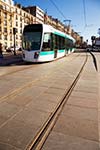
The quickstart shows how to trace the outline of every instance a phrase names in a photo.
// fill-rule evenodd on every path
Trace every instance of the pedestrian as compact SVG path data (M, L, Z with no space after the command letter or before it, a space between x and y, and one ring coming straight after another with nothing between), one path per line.
M3 58L2 48L2 44L0 42L0 58Z

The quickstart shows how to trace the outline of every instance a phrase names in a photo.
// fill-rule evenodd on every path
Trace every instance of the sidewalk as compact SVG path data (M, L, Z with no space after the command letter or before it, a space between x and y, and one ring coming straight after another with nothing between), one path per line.
M4 66L9 65L13 63L15 63L21 61L22 61L22 52L18 52L15 56L13 53L3 53L3 58L1 55L0 57L0 66Z

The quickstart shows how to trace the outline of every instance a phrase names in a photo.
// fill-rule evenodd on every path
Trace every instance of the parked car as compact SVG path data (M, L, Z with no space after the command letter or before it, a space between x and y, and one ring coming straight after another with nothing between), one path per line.
M12 47L8 47L6 50L6 52L14 52L14 46L10 46ZM15 51L21 51L23 49L20 47L16 46L15 49Z

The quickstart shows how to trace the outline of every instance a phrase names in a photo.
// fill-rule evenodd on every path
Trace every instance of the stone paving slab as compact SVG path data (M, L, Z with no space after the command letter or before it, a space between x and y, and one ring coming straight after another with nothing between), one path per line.
M84 98L80 97L82 98L78 97L71 96L68 101L67 104L75 106L83 107L84 109L84 107L87 108L93 108L97 109L98 105L97 101L94 100L96 99L92 99L92 100L88 98ZM81 100L80 101L80 99L81 99Z
M77 106L72 105L69 105L65 106L63 110L62 115L65 115L66 117L69 116L74 117L78 119L83 119L84 120L85 119L93 121L96 121L97 123L98 119L98 112L97 107L95 108L91 108L91 106L89 107L80 107L79 105Z
M29 88L24 88L23 91L19 92L11 97L10 96L0 101L0 105L2 106L2 115L0 116L2 120L1 122L0 131L0 143L1 141L0 148L2 149L6 148L8 144L8 149L13 149L24 150L27 146L48 117L52 112L54 108L62 97L65 91L65 85L67 89L74 79L79 70L81 66L80 65L83 60L84 62L84 58L85 54L82 54L82 57L79 57L78 60L74 59L70 62L68 62L70 59L65 58L55 62L44 64L39 65L41 66L36 67L26 70L20 71L22 72L17 72L12 75L5 76L1 82L2 88L0 85L0 95L2 96L11 92L24 85L28 82L33 83L32 86L27 87ZM75 139L80 139L84 141L82 138L84 138L86 132L86 136L88 133L88 135L89 139L93 139L97 140L97 127L98 125L96 120L88 120L91 116L92 113L95 116L96 112L90 112L88 117L83 119L81 123L80 121L80 117L87 112L87 111L88 110L83 108L84 112L80 114L79 118L73 116L73 111L71 116L66 117L66 115L62 113L63 118L61 118L60 124L62 127L61 121L65 122L64 121L69 118L69 124L70 128L68 136L66 130L61 133L62 134L66 134L65 136L67 136L74 137L75 135ZM84 96L84 91L83 89L80 91L75 90L73 97L78 98L76 97L84 99L86 96ZM96 93L93 93L94 97L88 94L86 95L90 97L91 102L93 100L92 105L93 105L95 98ZM79 131L78 127L82 127L80 126L86 127L80 130L83 132L81 133L78 132L79 137L76 137L77 132L75 131ZM73 107L76 115L79 111L79 109L75 109L75 103ZM90 130L90 128L92 128L94 133L93 136ZM73 131L71 127L71 122L73 122ZM93 109L94 111L96 108L96 103ZM3 111L3 106L5 106L5 111ZM55 128L55 133L59 130ZM95 82L94 81L95 85L93 88L97 87ZM81 97L77 97L79 96L76 94L82 95ZM71 112L72 111L71 106L69 112ZM68 125L64 126L69 129ZM85 129L89 130L87 134L86 130ZM74 136L73 136L72 131L74 132ZM91 141L87 139L90 143L92 142ZM39 100L41 101L39 106ZM88 104L90 104L89 101ZM74 128L75 126L76 130ZM86 76L84 79L85 80ZM84 121L86 120L87 122ZM84 133L83 135L81 134Z
M84 138L88 140L97 141L98 141L99 137L98 132L98 122L85 119L81 119L74 116L62 115L60 119L58 119L56 127L55 126L54 131L58 132L72 136L74 136Z
M95 69L91 61L91 57L89 57L89 59L85 69L84 70L82 75L70 97L67 102L63 110L54 127L52 132L51 132L49 137L45 143L43 147L43 150L53 150L51 149L58 150L81 150L98 150L100 149L99 144L99 139L100 130L99 125L100 127L100 121L98 120L100 117L98 119L98 100L100 100L99 97L99 90L98 81L100 81L97 76L98 74Z
M67 135L69 134L64 134L59 132L55 132L53 131L50 135L50 137L48 141L43 148L43 150L99 150L98 147L98 142L94 141L92 141L79 137L73 136ZM55 140L55 145L54 143Z

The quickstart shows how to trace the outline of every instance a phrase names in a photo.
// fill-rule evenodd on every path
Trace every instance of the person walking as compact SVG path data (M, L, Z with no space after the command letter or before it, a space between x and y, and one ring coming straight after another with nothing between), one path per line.
M0 58L3 58L2 48L2 44L0 42Z

